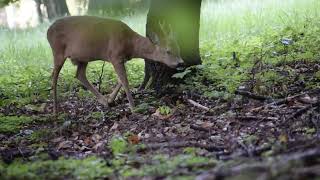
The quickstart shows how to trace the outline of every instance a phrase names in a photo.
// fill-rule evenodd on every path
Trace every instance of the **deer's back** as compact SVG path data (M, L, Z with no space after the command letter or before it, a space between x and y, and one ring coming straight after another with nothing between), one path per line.
M132 38L136 33L125 24L120 21L109 19L90 16L70 16L58 20L51 25L48 30L47 35L48 40L54 52L63 53L65 57L68 57L74 60L80 61L102 59L108 59L119 56L130 56L130 52L127 50L131 48L131 45Z

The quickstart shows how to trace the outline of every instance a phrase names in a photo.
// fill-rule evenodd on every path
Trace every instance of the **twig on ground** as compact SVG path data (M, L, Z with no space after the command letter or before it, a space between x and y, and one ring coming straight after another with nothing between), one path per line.
M201 109L206 111L210 111L210 108L209 108L198 103L190 99L187 100L187 101L194 106Z
M273 106L277 106L283 104L287 102L292 101L292 99L293 99L303 96L307 94L311 94L320 93L320 89L316 89L306 92L291 96L284 98L268 104L255 108L251 109L252 112L261 110L262 109Z
M257 120L261 121L259 120L263 121L261 120L272 121L276 121L280 119L276 117L267 117L251 116L237 116L234 118L241 120L255 120L259 121Z
M236 89L235 94L240 95L253 99L261 101L264 101L272 99L271 97L263 96L252 93L248 91L237 90Z
M291 116L290 115L289 119L296 118L307 112L311 109L316 108L314 107L320 106L320 101L319 101L315 103L304 107L305 108L300 109L295 113Z
M99 77L98 87L99 93L101 90L102 78L103 78L105 63L106 65L105 60L104 62L101 69L101 73Z
M178 167L183 168L193 169L198 168L202 168L200 169L207 168L212 168L216 166L217 164L217 162L202 162L204 163L189 164L184 164L178 165Z
M221 160L227 160L234 159L239 157L248 156L257 156L264 152L269 150L271 149L271 145L264 145L257 147L253 149L249 149L245 148L245 151L240 151L230 154L227 155L223 154L218 155L218 158Z

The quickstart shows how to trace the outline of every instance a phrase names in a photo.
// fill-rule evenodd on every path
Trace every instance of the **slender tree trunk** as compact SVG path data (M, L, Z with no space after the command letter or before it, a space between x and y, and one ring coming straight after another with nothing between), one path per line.
M104 15L106 14L111 15L119 15L124 12L125 6L126 5L128 5L128 0L90 0L89 3L88 10L89 14L93 14Z
M147 38L148 36L151 40L154 36L151 34L158 34L160 38L164 38L160 35L160 24L166 24L165 28L170 26L175 35L180 48L180 54L186 65L189 66L201 64L201 61L199 49L199 36L200 20L201 0L152 0L151 3L150 8L147 19L146 32ZM145 61L145 77L143 82L140 87L141 88L149 87L155 89L159 91L166 84L171 81L171 77L175 72L175 70L169 68L159 63L155 63L147 59Z
M48 18L50 20L52 20L58 17L62 17L68 15L70 15L66 2L66 0L43 0L43 4L46 6Z
M43 15L41 9L42 0L35 0L37 10L38 18L40 24L43 23Z

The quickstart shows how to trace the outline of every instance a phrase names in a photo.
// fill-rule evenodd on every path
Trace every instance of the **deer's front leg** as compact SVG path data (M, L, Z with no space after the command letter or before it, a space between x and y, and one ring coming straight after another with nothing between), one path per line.
M115 61L112 63L117 74L119 79L120 80L123 87L126 93L128 101L129 101L129 105L131 110L133 110L134 106L134 103L133 98L129 89L129 83L127 77L126 71L124 63L119 62Z
M114 102L115 99L118 94L118 93L120 90L122 86L120 79L119 78L118 83L111 94L109 95L108 102L110 105L113 101Z
M107 107L109 107L108 104L108 102L105 97L94 88L87 79L86 75L86 71L87 63L79 63L78 65L77 72L76 76L79 81L98 98L98 102L102 104Z

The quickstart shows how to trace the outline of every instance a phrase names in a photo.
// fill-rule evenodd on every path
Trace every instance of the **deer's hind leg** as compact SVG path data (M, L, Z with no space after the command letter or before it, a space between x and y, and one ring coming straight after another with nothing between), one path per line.
M52 80L53 98L53 107L54 115L57 116L58 112L58 107L57 90L57 86L59 74L63 66L66 59L63 55L58 54L54 54L54 66L52 76Z
M89 90L97 97L98 101L98 102L107 107L109 107L107 99L93 86L92 85L88 80L86 76L86 72L87 64L89 63L80 62L76 64L78 65L77 70L76 77L82 84L84 86Z

